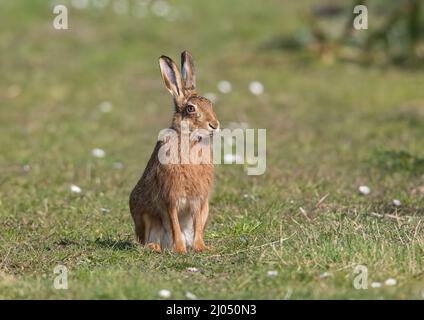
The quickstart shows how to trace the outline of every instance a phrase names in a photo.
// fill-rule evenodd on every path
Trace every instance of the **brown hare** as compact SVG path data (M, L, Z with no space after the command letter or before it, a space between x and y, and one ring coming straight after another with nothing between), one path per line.
M161 56L159 60L161 74L165 85L173 97L175 109L170 129L176 133L178 138L173 140L159 138L149 161L142 176L131 193L130 198L130 210L134 221L137 240L142 244L157 251L165 248L172 249L179 253L185 253L188 247L200 252L206 249L203 237L209 211L208 201L212 188L214 176L214 169L212 161L197 163L188 162L182 163L162 163L159 158L160 152L165 143L173 143L177 150L182 152L182 140L181 135L183 127L188 129L189 133L197 131L207 132L207 139L202 140L201 136L190 135L189 142L190 147L206 142L210 148L210 136L219 129L219 123L213 110L212 103L207 99L197 94L193 59L190 53L184 51L181 55L181 73L176 65L169 57Z

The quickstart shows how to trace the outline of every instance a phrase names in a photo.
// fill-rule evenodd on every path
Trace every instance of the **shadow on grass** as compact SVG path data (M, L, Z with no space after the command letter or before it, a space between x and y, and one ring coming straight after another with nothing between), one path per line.
M136 244L130 241L126 240L103 239L96 239L93 243L95 246L103 248L122 251L126 251L135 250L137 246Z
M381 202L374 204L371 211L385 215L389 214L390 215L403 217L401 216L408 215L406 216L415 215L420 216L424 215L424 208L421 207L417 205L404 204L403 203L401 207L396 207L392 204L388 204L387 202Z
M128 251L137 249L137 244L127 240L104 239L97 239L93 241L88 240L84 243L98 248L102 248L120 251ZM55 243L60 246L81 246L82 243L74 240L64 239L59 240Z

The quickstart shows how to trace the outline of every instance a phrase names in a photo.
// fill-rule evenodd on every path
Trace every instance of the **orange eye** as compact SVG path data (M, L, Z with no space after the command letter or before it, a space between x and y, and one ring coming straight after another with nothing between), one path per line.
M188 113L192 113L195 112L195 106L191 105L188 105L187 108L186 107Z

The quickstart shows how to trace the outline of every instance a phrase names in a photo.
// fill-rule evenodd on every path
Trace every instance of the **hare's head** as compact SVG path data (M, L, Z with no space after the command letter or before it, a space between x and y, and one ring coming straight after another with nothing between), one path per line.
M168 57L162 55L159 60L162 77L165 85L174 98L175 112L172 125L174 129L180 129L182 121L188 124L190 131L201 129L207 130L211 133L219 129L219 122L214 112L211 101L197 94L196 89L195 73L193 59L189 52L185 51L181 54L181 73L173 60Z

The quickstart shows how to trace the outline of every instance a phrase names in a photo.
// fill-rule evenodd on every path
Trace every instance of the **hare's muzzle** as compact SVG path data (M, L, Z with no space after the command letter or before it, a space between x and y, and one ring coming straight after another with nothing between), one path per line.
M208 123L208 127L210 131L219 131L219 121L213 121Z

